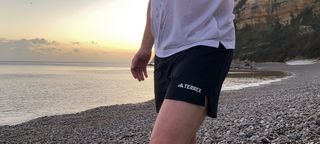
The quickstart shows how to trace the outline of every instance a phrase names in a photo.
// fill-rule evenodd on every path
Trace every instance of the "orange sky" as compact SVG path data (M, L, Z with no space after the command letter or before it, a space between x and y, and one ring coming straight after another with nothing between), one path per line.
M148 0L56 0L0 0L0 61L6 60L1 54L12 55L11 60L15 58L24 60L16 53L22 53L23 47L30 52L23 55L31 55L23 57L32 57L41 60L54 60L53 55L57 58L68 57L68 52L77 49L79 54L72 59L74 61L86 59L88 61L124 61L128 62L134 52L139 48L142 37L145 24L146 15ZM36 57L40 54L33 50L41 48L42 49L60 49L59 53L52 54L47 50L47 54ZM40 39L47 41L46 45L33 43ZM26 46L23 45L23 42L30 43ZM27 41L20 41L24 39Z

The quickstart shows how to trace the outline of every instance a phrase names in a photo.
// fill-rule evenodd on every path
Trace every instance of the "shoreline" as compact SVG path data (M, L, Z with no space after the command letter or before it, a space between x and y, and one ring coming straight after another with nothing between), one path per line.
M267 80L266 80L259 82L244 84L242 84L235 86L223 89L223 91L230 91L239 90L247 88L257 87L270 84L273 83L282 81L288 79L295 77L295 74L293 73L289 74L287 73L286 75L281 77L282 76L270 76L275 78ZM261 78L263 78L262 76Z
M243 142L247 143L272 142L316 142L320 136L320 100L320 87L319 82L320 64L309 65L305 66L290 66L283 64L266 64L258 64L262 70L280 71L289 71L295 73L295 77L271 84L231 91L223 91L219 103L218 119L212 119L207 117L198 133L198 143L228 143ZM0 126L0 143L28 142L33 143L37 142L44 143L56 142L71 143L88 143L92 142L97 143L147 143L156 114L154 109L153 100L135 104L126 104L100 107L73 114L42 117L21 124L9 126Z
M235 79L235 81L243 81L233 85L227 86L223 86L222 91L238 90L250 87L256 87L262 85L271 84L269 83L280 81L284 79L290 78L290 75L293 75L288 72L276 71L263 70L249 69L235 69L230 71L228 75L229 81L234 81L230 79ZM149 101L151 100L146 100L144 101L137 102L131 103L121 103L109 105L102 105L85 109L79 111L67 112L61 112L54 114L42 115L38 115L38 116L21 119L17 119L11 122L9 121L0 123L0 127L3 126L12 126L21 124L38 118L51 116L60 115L64 115L73 114L85 111L99 107L108 106L118 105L131 104L137 104ZM230 82L233 83L235 82Z

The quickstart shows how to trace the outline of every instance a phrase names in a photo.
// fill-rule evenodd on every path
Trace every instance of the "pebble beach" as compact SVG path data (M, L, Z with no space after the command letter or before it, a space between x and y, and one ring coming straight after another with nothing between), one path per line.
M201 144L222 143L311 143L316 144L320 143L320 63L308 65L287 65L283 63L261 63L256 66L261 70L282 71L293 74L289 78L269 84L237 90L225 91L221 93L219 104L218 119L206 118L197 134L197 143ZM148 143L152 128L156 115L153 100L141 103L133 104L117 105L97 108L73 114L42 117L21 124L9 126L0 126L0 143L105 143L109 144L118 143Z

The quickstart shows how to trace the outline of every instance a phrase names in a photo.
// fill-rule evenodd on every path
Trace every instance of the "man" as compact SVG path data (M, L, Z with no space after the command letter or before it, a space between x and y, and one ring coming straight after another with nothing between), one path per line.
M179 144L196 143L196 133L204 119L206 115L213 118L217 117L217 109L219 96L222 84L229 70L235 46L235 33L233 21L234 17L233 12L233 0L150 0L148 5L147 20L141 47L132 59L131 72L134 78L142 82L146 76L148 78L146 66L150 59L153 43L155 46L154 87L156 110L158 113L151 136L151 143L158 144Z

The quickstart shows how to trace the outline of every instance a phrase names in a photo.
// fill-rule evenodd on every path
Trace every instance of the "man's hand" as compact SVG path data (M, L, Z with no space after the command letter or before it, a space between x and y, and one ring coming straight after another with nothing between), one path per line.
M131 67L131 72L134 78L140 81L142 80L143 81L144 79L144 75L146 78L148 77L147 72L147 65L151 57L151 51L149 50L143 49L139 49L139 50L134 56L132 60Z
M147 72L147 65L151 57L152 47L154 43L154 39L152 34L151 27L150 6L151 0L149 0L147 14L147 19L144 33L142 41L140 48L136 54L134 56L132 60L131 67L131 72L134 78L140 81L142 80L143 82L144 78L145 75L146 79L148 77Z

